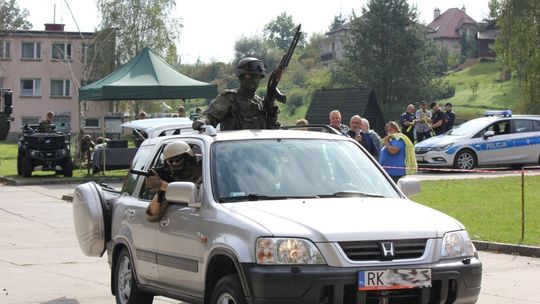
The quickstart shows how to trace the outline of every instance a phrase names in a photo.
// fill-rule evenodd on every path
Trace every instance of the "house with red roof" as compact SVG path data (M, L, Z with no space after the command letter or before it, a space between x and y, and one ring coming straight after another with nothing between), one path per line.
M442 14L437 7L434 11L434 20L427 25L428 35L436 42L440 45L447 48L450 54L458 55L462 54L468 57L477 57L477 44L476 40L478 31L478 24L474 19L467 15L465 7L461 8L453 8L449 9Z

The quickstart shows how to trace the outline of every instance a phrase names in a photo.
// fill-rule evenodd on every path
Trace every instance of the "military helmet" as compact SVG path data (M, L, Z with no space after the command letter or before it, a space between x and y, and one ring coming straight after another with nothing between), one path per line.
M241 77L240 76L245 74L265 76L264 72L266 69L266 67L263 61L259 59L252 57L247 57L240 60L237 65L236 68L235 72L237 77Z
M194 156L194 152L193 151L188 144L182 141L178 141L171 143L166 146L163 151L163 156L164 160L166 160L172 157L184 154L186 153L192 157Z

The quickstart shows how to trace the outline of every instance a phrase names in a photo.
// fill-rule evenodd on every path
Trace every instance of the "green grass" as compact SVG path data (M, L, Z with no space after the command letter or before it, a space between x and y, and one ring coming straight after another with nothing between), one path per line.
M467 228L472 239L517 244L521 243L521 177L504 177L500 178L488 178L455 180L421 181L422 190L420 194L410 197L415 201L443 212L452 216L462 222ZM525 176L525 236L522 244L540 246L540 186L540 176Z
M17 143L9 142L0 142L0 176L24 180L25 178L17 176L17 169L16 165L17 161ZM101 173L94 175L88 173L86 168L79 168L75 167L73 171L73 178L65 178L67 182L68 181L86 180L90 178L94 178L98 179L104 176ZM52 171L34 171L31 177L26 179L44 178L55 177L54 172ZM126 176L128 170L114 170L112 171L106 171L104 175L109 177L121 177ZM56 177L64 178L61 174L60 175Z
M485 110L490 109L514 109L520 98L519 81L515 78L503 82L499 81L503 65L498 61L493 62L479 62L461 71L451 73L443 78L455 86L455 96L451 98L438 101L443 105L447 102L451 102L459 120L464 120L482 116ZM474 94L471 88L473 83L478 83L478 89Z

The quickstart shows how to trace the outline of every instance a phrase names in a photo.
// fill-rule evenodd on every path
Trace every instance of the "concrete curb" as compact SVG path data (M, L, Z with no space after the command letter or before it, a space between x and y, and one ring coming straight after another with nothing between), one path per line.
M115 177L99 176L80 179L75 179L59 177L49 177L41 178L37 177L33 178L26 178L22 179L0 176L0 183L11 186L41 185L64 184L81 184L86 182L93 181L97 183L104 182L108 183L119 182L123 182L126 177Z
M540 247L530 246L525 245L509 244L492 242L478 241L473 241L476 248L481 251L486 251L499 253L516 255L532 257L540 257Z

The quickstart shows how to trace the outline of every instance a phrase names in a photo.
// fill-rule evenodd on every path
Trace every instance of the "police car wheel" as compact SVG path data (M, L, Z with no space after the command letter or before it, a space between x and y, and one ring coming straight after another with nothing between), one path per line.
M476 156L472 151L468 150L461 150L456 156L454 162L454 168L464 170L472 170L477 164L477 160Z

